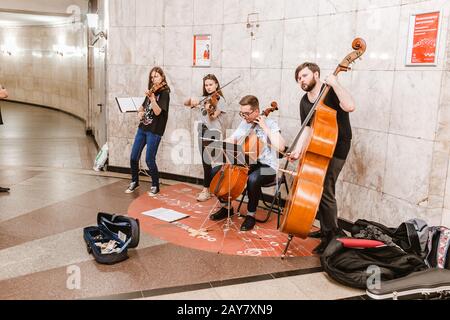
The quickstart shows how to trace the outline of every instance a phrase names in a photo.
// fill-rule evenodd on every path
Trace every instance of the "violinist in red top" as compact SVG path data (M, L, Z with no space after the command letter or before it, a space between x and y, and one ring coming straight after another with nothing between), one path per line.
M255 135L263 144L262 149L258 154L256 161L252 161L249 166L246 178L247 193L249 201L247 206L248 212L244 221L241 226L241 231L248 231L254 228L256 221L255 217L258 203L262 194L261 186L269 183L275 180L278 167L278 153L284 151L285 147L285 143L276 120L261 115L259 101L255 96L249 95L242 98L240 102L240 115L243 119L238 128L227 141L237 144L251 134ZM222 208L210 216L211 220L218 221L226 218L234 214L233 209L225 199L219 197ZM221 174L222 165L212 169L214 178L210 189L214 189L218 186L214 186L216 180L220 180L216 176Z

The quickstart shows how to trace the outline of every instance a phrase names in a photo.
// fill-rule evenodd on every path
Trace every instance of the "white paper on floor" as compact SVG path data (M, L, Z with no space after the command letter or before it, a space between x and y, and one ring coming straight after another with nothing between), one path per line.
M168 222L172 222L183 219L189 217L189 215L165 208L160 208L151 210L147 211L141 213L147 216L153 217L160 220Z

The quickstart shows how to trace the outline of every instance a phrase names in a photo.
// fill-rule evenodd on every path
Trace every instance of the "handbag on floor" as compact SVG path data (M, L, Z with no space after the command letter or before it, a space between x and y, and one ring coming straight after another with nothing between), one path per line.
M83 234L86 244L88 253L93 255L97 262L103 264L114 264L126 260L128 257L128 249L138 247L140 236L140 229L139 220L125 216L99 212L97 216L97 226L91 226L83 229Z

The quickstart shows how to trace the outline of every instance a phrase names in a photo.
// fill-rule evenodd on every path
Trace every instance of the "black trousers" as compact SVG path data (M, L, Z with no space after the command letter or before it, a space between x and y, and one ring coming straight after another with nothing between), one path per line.
M337 208L337 204L335 196L335 188L338 177L346 161L341 159L336 158L332 158L329 165L326 175L324 183L324 188L323 193L317 214L317 218L319 219L321 227L321 232L325 235L338 230Z
M249 174L247 181L247 193L249 201L247 207L249 212L256 212L259 200L260 200L262 193L261 187L272 182L276 179L276 173L274 169L267 165L258 163L250 166ZM217 166L212 169L213 177L220 170L222 166ZM227 203L223 203L224 205Z
M212 142L207 140L203 140L203 138L214 140L221 140L221 134L220 130L211 130L207 128L204 124L200 124L199 127L199 143L198 143L200 151L202 158L203 172L204 174L203 185L205 188L209 188L213 177L212 170L212 160L215 157L214 150L206 148L211 145Z

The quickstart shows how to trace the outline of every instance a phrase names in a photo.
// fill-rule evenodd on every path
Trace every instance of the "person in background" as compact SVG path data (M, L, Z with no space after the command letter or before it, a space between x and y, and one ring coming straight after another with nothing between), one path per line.
M6 89L0 84L0 100L5 99L8 97L8 93ZM11 190L8 188L0 187L0 192L5 193L5 192L9 192ZM1 108L0 110L0 125L2 125L3 124L1 112Z

